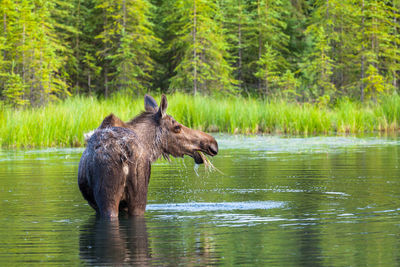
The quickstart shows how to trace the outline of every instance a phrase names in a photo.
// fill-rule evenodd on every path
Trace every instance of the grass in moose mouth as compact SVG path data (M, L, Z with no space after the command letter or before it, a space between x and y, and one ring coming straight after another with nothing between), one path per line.
M220 174L224 175L224 173L214 166L204 153L200 151L198 151L198 152L202 159L206 170L210 172L215 171L219 172Z

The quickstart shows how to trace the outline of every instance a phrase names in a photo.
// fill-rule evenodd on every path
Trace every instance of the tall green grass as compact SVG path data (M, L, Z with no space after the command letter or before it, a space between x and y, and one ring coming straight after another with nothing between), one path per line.
M312 135L317 134L348 133L360 133L378 131L398 131L400 124L400 97L396 95L383 98L376 103L359 103L346 100L339 101L334 107L322 107L308 103L294 103L282 100L265 101L253 98L195 96L184 94L174 94L168 96L169 107L167 112L186 126L205 131L234 133L279 133ZM16 109L0 107L0 144L4 147L29 147L80 146L84 145L84 139L83 134L98 127L105 116L112 113L126 121L138 114L143 108L143 98L134 98L124 95L118 95L106 100L100 100L90 97L71 97L60 103L54 103L38 108Z

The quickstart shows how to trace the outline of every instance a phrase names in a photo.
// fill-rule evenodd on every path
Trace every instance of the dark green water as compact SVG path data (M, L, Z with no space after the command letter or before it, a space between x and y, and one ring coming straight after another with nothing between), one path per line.
M300 266L400 266L400 173L399 164L400 142L397 138L314 137L309 138L253 137L216 136L220 144L220 154L212 159L215 166L226 174L206 173L201 165L195 173L192 158L174 160L170 163L159 161L153 165L149 196L149 204L145 218L122 218L117 222L108 223L98 219L80 195L76 182L78 163L83 149L58 149L18 151L2 150L0 156L0 266L55 264L71 266L75 265L164 265L173 266L178 265L203 266L207 265Z

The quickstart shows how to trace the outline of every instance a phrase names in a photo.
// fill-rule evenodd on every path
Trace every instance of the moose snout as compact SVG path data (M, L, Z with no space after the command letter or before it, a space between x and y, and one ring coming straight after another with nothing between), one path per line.
M218 154L218 145L216 141L215 142L210 144L209 149L211 155L214 156Z
M217 155L218 151L218 144L216 140L211 136L207 134L201 133L207 137L203 139L200 143L200 150L206 153L211 156L213 156Z
M195 141L191 143L196 145L195 146L194 150L199 151L201 151L211 156L214 156L218 154L218 144L214 137L208 134L201 131L196 130L192 130L188 128L188 130L192 132L191 136L195 137Z

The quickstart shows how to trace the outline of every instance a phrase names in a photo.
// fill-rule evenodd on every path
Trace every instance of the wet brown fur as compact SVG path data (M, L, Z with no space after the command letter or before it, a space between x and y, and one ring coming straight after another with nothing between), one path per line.
M128 126L120 119L113 114L111 113L110 115L105 118L99 127L101 129L109 127L122 127L127 128Z
M105 118L99 128L95 130L88 140L87 147L81 158L78 173L78 181L79 187L84 197L93 208L103 217L112 219L118 217L119 211L124 210L130 215L143 215L146 207L148 186L151 172L151 164L161 156L167 157L171 155L175 157L192 156L196 162L201 163L198 153L199 150L212 156L218 153L218 145L214 138L206 133L188 128L178 123L170 116L166 114L167 101L164 95L159 108L151 96L145 95L145 111L127 123L112 114Z

